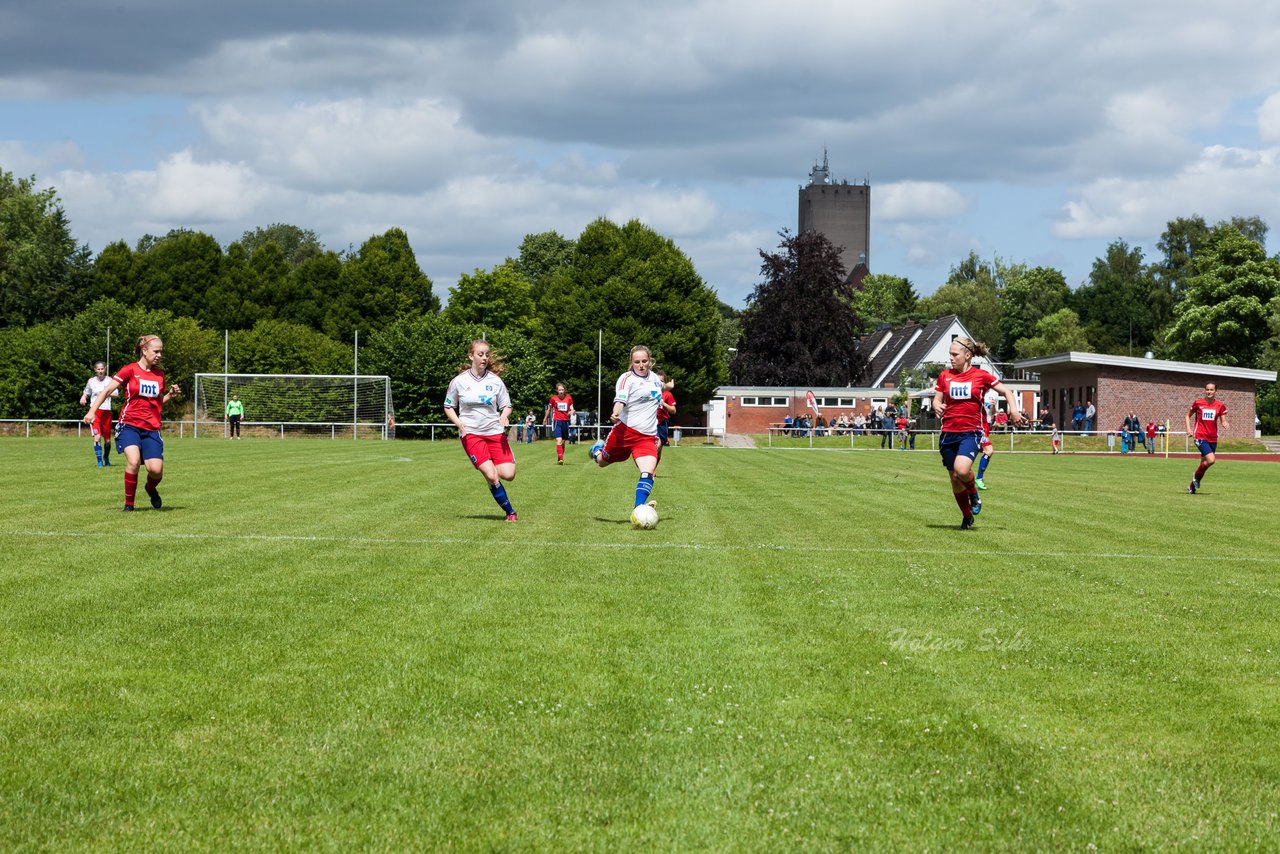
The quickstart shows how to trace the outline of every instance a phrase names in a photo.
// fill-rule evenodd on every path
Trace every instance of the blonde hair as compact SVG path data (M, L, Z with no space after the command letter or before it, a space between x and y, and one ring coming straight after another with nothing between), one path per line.
M986 344L980 342L968 337L954 339L954 343L958 344L970 352L971 357L975 357L988 355L990 351Z
M643 351L650 356L652 361L652 352L648 346L642 345L637 345L632 347L630 351L628 363L633 359L637 352Z
M135 346L135 352L140 356L144 348L153 341L160 341L163 343L159 335L144 335L139 338Z
M505 365L501 357L488 341L481 339L475 339L470 342L467 352L468 361L460 366L459 373L470 369L471 365L469 360L473 353L477 345L483 344L489 346L490 350L490 359L488 367L489 372L500 376L505 369Z

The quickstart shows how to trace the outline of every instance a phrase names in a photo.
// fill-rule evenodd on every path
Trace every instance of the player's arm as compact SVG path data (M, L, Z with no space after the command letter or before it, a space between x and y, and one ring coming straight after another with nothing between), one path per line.
M1021 411L1012 389L1006 387L1001 383L998 382L992 386L993 389L1004 396L1007 404L1010 422L1015 426L1025 426L1027 423L1027 418Z
M1225 410L1219 414L1218 420L1223 431L1229 431L1229 427Z
M181 390L179 384L175 384L166 388L166 392L162 398L162 402L167 403L172 399L181 395Z
M92 390L90 386L86 385L83 391L79 401L80 405L85 405L88 401Z
M103 391L96 395L90 403L88 411L83 419L84 423L92 425L95 413L108 396L119 387L120 382L113 377L108 382Z
M932 403L932 407L936 417L941 418L946 408L945 399L943 393L939 390L935 390L935 394Z
M499 410L499 422L501 427L505 430L510 426L510 416L512 412L512 405L508 403Z
M1191 416L1196 413L1196 407L1193 405L1188 411L1185 416L1185 431L1188 435L1192 435Z

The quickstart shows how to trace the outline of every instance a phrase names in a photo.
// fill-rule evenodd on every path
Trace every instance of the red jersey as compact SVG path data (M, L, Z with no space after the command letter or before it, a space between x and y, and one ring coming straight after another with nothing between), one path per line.
M1193 440L1198 441L1218 442L1218 422L1226 413L1226 407L1222 402L1216 399L1212 402L1202 399L1197 399L1192 405L1189 413L1194 420L1193 429Z
M675 407L676 403L674 396L670 390L664 390L661 399L662 403ZM670 416L666 409L660 406L657 413L657 417L659 424L669 420Z
M971 366L967 371L956 373L950 369L944 370L938 379L935 390L942 393L945 406L942 424L942 432L970 432L983 430L984 420L982 401L985 393L1000 382L997 378L984 370Z
M569 414L573 407L573 401L572 396L567 394L563 397L557 396L552 396L549 401L548 406L552 414L553 420L558 421L567 421L569 418Z
M159 431L161 424L161 409L165 386L164 371L145 371L138 362L122 367L113 377L125 390L125 402L121 410L121 423L146 430Z

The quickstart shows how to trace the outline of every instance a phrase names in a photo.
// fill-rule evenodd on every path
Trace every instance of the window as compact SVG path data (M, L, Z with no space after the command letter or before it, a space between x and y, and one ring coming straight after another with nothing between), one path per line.
M740 399L742 407L787 407L789 404L789 398L785 397L767 397L745 396Z

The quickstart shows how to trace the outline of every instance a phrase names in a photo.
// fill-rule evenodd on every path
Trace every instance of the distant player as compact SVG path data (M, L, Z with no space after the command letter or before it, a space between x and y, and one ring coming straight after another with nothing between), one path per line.
M660 405L657 413L658 425L657 437L658 441L657 449L659 461L664 447L670 444L670 428L669 421L670 417L676 414L677 409L673 391L675 383L665 372L661 371L654 372L663 383L663 390Z
M1187 488L1188 494L1195 494L1200 488L1203 477L1209 468L1215 463L1219 424L1225 429L1229 429L1226 417L1227 410L1224 404L1216 399L1216 383L1206 383L1204 397L1196 400L1191 406L1186 415L1186 431L1193 439L1201 455L1201 462Z
M113 404L112 399L119 396L119 389L113 389L97 410L91 410L94 416L91 428L94 444L94 450L98 467L110 466L110 452L112 429ZM107 387L111 380L107 376L107 366L104 361L94 362L95 375L88 380L79 401L82 406L86 405Z
M138 360L120 369L94 398L84 423L92 423L95 413L112 392L121 387L125 388L125 401L121 411L118 446L126 459L124 480L126 500L122 511L129 512L134 510L139 471L145 465L147 472L145 488L153 508L161 509L162 501L157 488L163 477L163 443L160 431L162 405L182 393L178 385L166 386L165 375L161 368L164 346L158 335L143 335L136 345Z
M552 428L552 434L555 439L558 465L564 465L564 455L565 443L570 434L570 426L573 420L575 412L572 396L568 395L565 383L556 383L556 394L549 399L544 416L544 425L550 420Z
M944 465L948 469L954 498L962 513L961 529L971 528L976 515L981 512L981 504L972 469L974 460L978 456L983 435L983 399L988 389L1005 396L1015 426L1023 426L1027 420L1018 410L1012 390L1004 387L996 377L972 365L973 358L989 353L987 346L968 338L958 338L952 341L949 350L950 368L942 372L935 387L933 409L942 419L939 448Z
M989 407L984 404L981 411L982 423L979 444L981 454L975 484L979 490L987 490L983 479L985 472L994 454L994 447L990 437L991 423L991 410L994 406Z
M471 341L468 352L469 363L449 384L443 404L446 417L458 428L460 441L471 462L487 481L492 497L506 514L506 521L513 522L518 518L501 481L513 482L516 474L516 465L507 434L512 406L507 388L500 376L503 366L484 340Z
M634 504L655 503L649 501L658 460L657 436L658 422L657 414L662 402L663 382L650 370L651 355L647 346L632 347L630 355L630 370L618 377L610 420L614 423L606 441L594 443L590 450L591 457L601 468L632 457L640 474L635 490Z
M230 396L230 400L227 402L225 412L228 422L228 438L237 440L241 438L241 423L244 412L244 405L239 399L237 393L233 392Z

